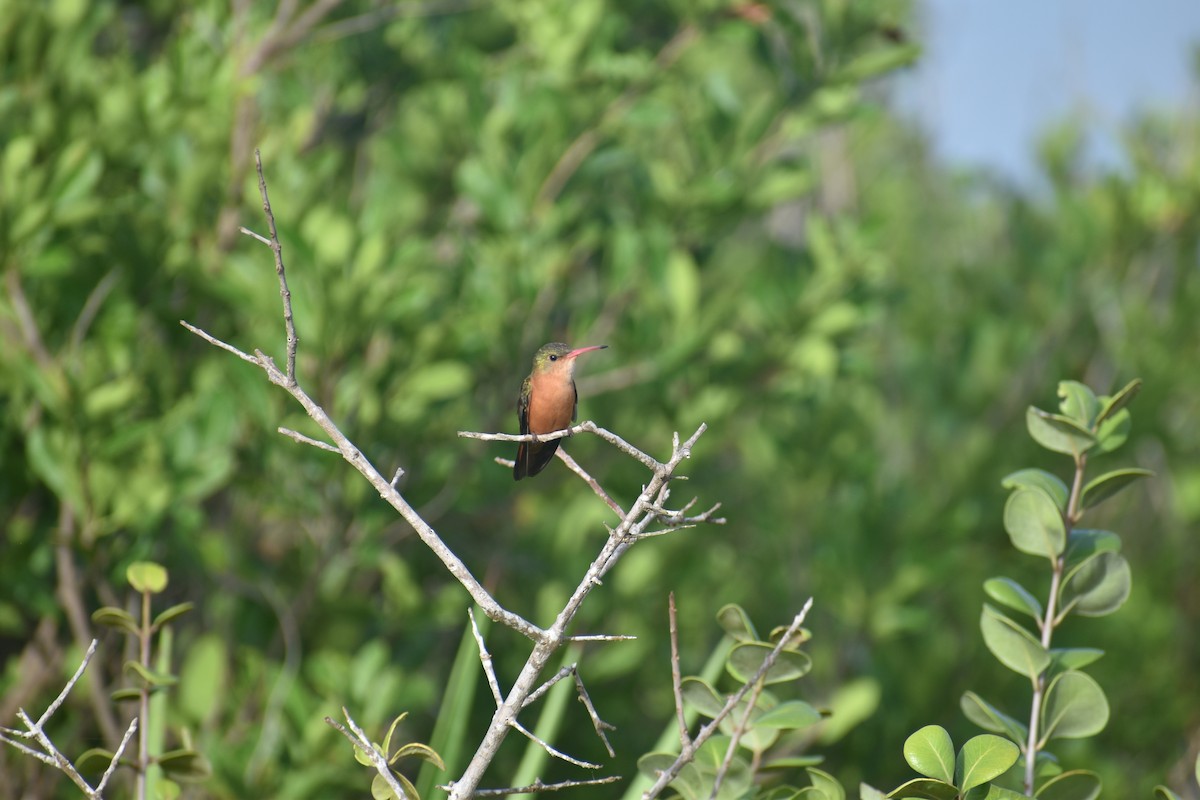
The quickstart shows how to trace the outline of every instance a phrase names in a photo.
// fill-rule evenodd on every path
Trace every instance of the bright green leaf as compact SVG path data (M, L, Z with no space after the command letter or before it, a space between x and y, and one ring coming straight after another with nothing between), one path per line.
M1069 419L1060 415L1050 414L1031 406L1027 409L1026 420L1027 428L1032 438L1043 447L1052 451L1069 455L1078 455L1086 452L1096 445L1096 438L1091 432Z
M166 588L168 581L167 569L153 562L144 561L131 563L126 570L126 578L132 588L137 592L155 594L160 593Z
M722 629L737 641L757 641L759 637L750 619L742 607L736 604L727 604L720 609L717 614L717 620Z
M1104 693L1096 681L1084 673L1076 671L1067 671L1055 677L1048 686L1042 712L1041 727L1044 741L1054 738L1084 738L1100 732L1106 725L1109 715L1109 705Z
M1062 669L1080 669L1093 663L1104 655L1104 651L1093 648L1051 648L1050 653L1055 664Z
M903 749L906 761L918 773L944 783L952 783L954 779L954 754L953 743L949 734L944 728L936 725L928 725L911 734L906 740Z
M1082 505L1085 509L1093 507L1140 479L1155 475L1152 471L1139 468L1128 468L1111 471L1088 482L1083 490L1082 499Z
M761 643L749 642L736 645L730 653L726 663L727 670L736 680L746 683L752 679L765 660L774 651L773 647ZM766 685L794 680L808 673L812 666L811 658L805 653L794 650L784 649L779 652L778 656L763 678Z
M1035 679L1050 663L1049 653L1027 630L990 605L985 604L981 616L981 630L985 643L990 651L1006 666L1022 675Z
M985 593L994 600L1011 609L1023 612L1036 620L1040 620L1043 610L1039 601L1027 590L1014 580L1004 577L987 579L984 584Z
M959 796L957 788L952 784L928 778L918 778L908 781L895 789L887 796L897 798L928 798L928 800L958 800Z
M1099 452L1104 453L1110 452L1120 447L1127 439L1132 426L1132 421L1128 410L1122 410L1100 424L1096 433Z
M1099 776L1093 772L1081 770L1072 770L1061 774L1045 782L1035 793L1035 797L1039 800L1095 800L1100 796L1102 785Z
M975 787L980 786L1003 774L1015 764L1020 755L1020 750L1017 745L1004 738L990 734L982 734L972 738L965 743L959 752L955 767L955 774L960 791L966 792Z
M1022 552L1054 559L1062 553L1066 545L1066 530L1061 511L1046 494L1038 490L1021 488L1013 492L1006 503L1004 511L1004 525L1014 546Z
M1001 481L1003 487L1011 490L1021 487L1040 490L1046 493L1055 503L1058 508L1065 508L1069 497L1069 490L1066 484L1057 476L1044 470L1033 468L1028 468L1011 473Z
M960 701L960 706L964 714L971 722L991 732L1003 734L1015 742L1025 742L1028 735L1028 726L996 708L974 692L966 691Z
M806 771L814 788L820 791L827 800L845 800L845 790L837 780L830 774L814 767L808 767Z
M1076 381L1065 380L1060 382L1058 389L1058 394L1061 399L1060 406L1061 413L1085 429L1090 429L1101 409L1101 403L1089 387Z
M1084 616L1102 616L1116 611L1128 598L1131 591L1131 572L1128 562L1120 553L1102 552L1080 563L1069 572L1063 584L1061 605L1065 612L1069 610Z
M1101 398L1102 408L1097 418L1097 423L1102 423L1124 408L1135 397L1142 387L1142 381L1135 378L1110 398Z
M804 728L812 725L822 720L822 715L814 707L803 701L796 700L784 702L764 713L754 722L756 727L778 728L791 730Z

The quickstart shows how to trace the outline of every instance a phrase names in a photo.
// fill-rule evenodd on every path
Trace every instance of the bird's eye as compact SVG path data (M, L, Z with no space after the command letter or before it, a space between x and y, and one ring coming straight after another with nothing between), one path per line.
M549 357L550 362L551 361L556 361L558 360L558 356L553 354L552 353Z

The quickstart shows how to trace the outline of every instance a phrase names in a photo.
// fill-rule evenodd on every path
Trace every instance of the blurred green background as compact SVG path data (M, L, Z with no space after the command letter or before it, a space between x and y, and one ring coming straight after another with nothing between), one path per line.
M295 302L302 383L385 475L403 466L402 490L506 607L547 625L600 547L610 512L559 465L520 485L492 461L505 447L456 438L457 429L515 431L515 396L536 347L551 340L611 346L579 364L580 414L662 457L673 433L708 424L674 499L722 503L727 521L636 546L584 608L576 631L637 634L637 641L588 648L580 667L601 715L618 726L606 773L628 774L672 716L665 596L677 593L685 670L698 671L719 633L712 616L723 603L740 602L762 629L786 623L811 594L814 668L804 697L844 712L814 749L843 784L895 785L910 775L900 753L905 736L925 723L944 724L959 741L974 732L957 709L961 691L995 684L992 698L1027 704L1027 686L988 656L977 631L983 579L1002 573L1030 582L1041 565L1012 551L1001 525L1002 476L1025 465L1066 470L1024 436L1025 406L1054 407L1057 380L1073 377L1105 393L1141 376L1131 443L1104 464L1147 466L1159 474L1101 508L1090 523L1121 532L1134 573L1134 596L1115 617L1079 622L1063 638L1109 651L1092 671L1113 701L1113 720L1099 737L1056 749L1068 765L1099 770L1112 797L1147 796L1156 782L1182 783L1200 742L1199 531L1200 511L1200 120L1186 112L1148 115L1127 126L1123 171L1084 168L1078 124L1055 127L1038 150L1046 191L1035 194L939 165L923 136L888 109L888 76L920 57L907 6L888 0L776 2L545 0L287 3L57 1L0 4L0 725L50 701L77 663L96 606L125 604L124 566L149 557L171 569L167 602L196 601L198 610L178 622L171 722L213 761L214 776L189 797L363 797L370 779L323 717L344 705L377 736L397 712L411 711L401 735L428 742L469 598L361 478L336 457L276 435L279 424L317 435L303 411L255 369L181 329L183 318L240 347L283 358L284 333L270 252L237 228L265 231L252 160L261 147ZM96 685L81 686L51 732L68 753L114 741L125 722L93 693L120 684L121 637L106 634ZM592 437L576 437L567 448L621 500L635 497L645 470ZM0 795L69 797L73 790L41 764L0 749ZM604 754L574 703L557 744L584 759ZM527 653L522 639L496 629L490 646L509 681ZM484 785L503 785L522 749L510 742ZM478 706L470 728L482 733L490 709ZM545 779L577 776L555 764Z

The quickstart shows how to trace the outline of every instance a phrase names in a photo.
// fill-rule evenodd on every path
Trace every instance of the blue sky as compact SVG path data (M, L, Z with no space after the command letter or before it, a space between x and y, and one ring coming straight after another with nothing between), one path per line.
M1034 148L1041 131L1072 114L1082 119L1088 132L1089 154L1099 161L1112 164L1119 159L1116 141L1121 123L1140 110L1200 106L1200 94L1193 55L1200 46L1200 0L917 0L919 16L916 38L926 46L920 64L899 82L899 103L931 136L937 153L950 164L987 167L1027 185L1035 179Z

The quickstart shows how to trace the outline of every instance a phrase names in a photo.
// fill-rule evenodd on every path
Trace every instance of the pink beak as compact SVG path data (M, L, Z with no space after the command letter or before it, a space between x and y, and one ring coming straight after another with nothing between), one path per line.
M600 345L596 346L589 346L575 349L569 352L565 357L567 359L572 359L584 353L607 348L607 345Z

